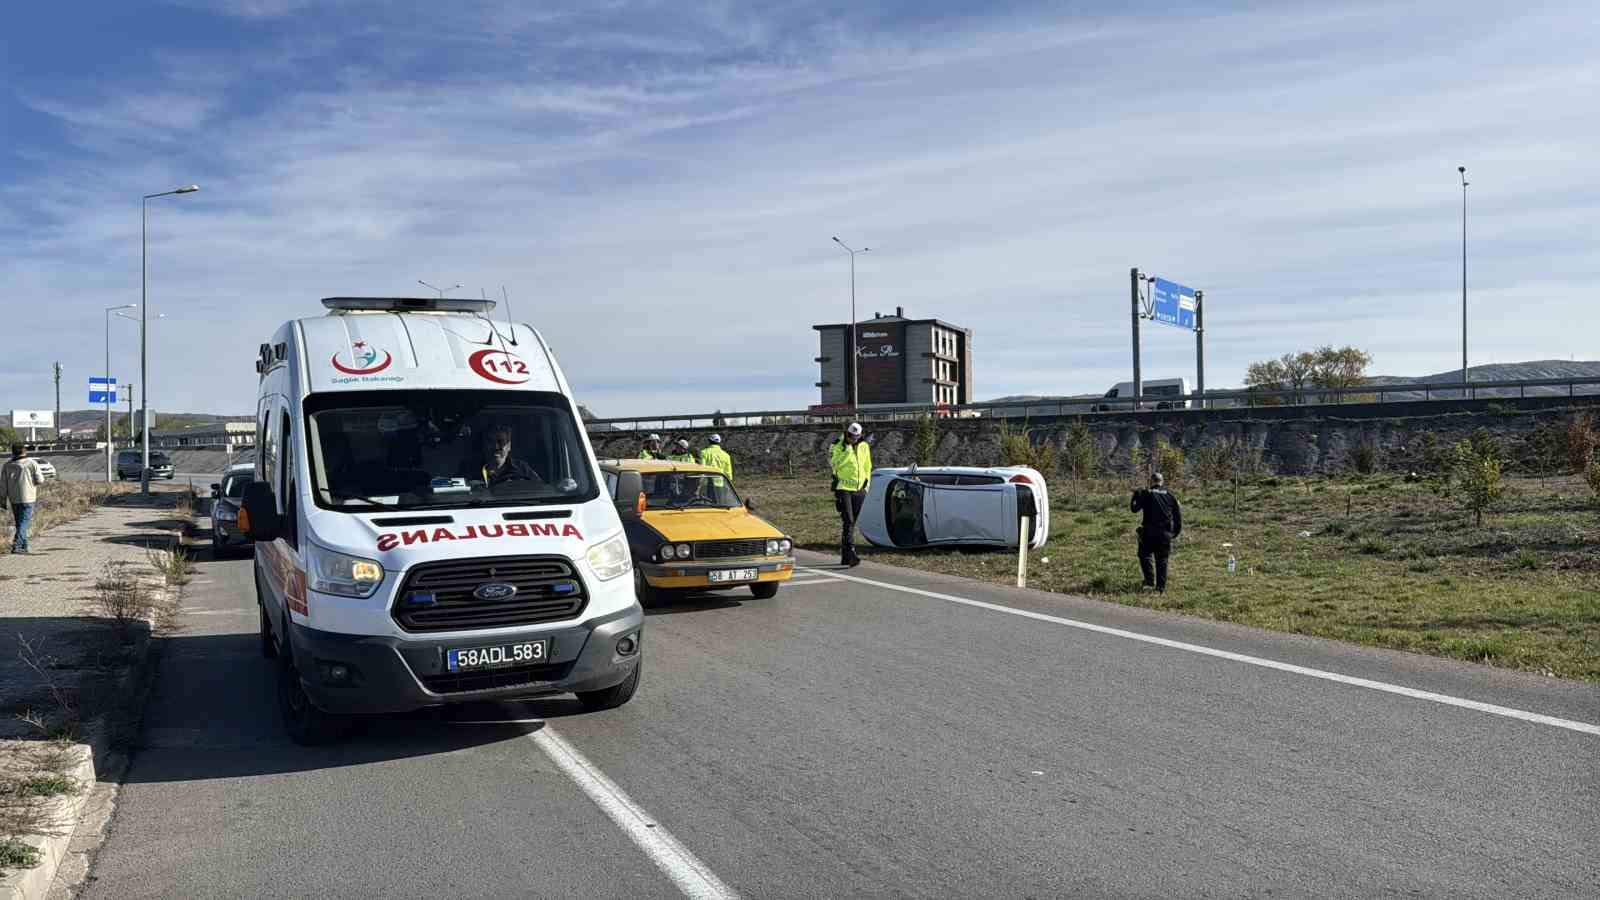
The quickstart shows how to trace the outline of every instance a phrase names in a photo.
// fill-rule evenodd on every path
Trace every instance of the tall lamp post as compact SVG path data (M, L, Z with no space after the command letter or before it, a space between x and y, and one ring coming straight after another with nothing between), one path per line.
M107 381L104 385L106 464L106 482L111 483L113 474L112 470L113 462L112 395L110 382L109 339L109 320L113 312L123 315L117 311L135 308L137 304L124 304L105 308L105 377Z
M440 288L418 278L417 283L429 288L437 292L439 299L443 299L446 292L458 289L463 286L459 283L446 288Z
M1467 342L1467 188L1469 184L1465 177L1465 166L1457 166L1461 178L1462 194L1462 272L1461 281L1462 303L1462 361L1463 399L1467 398L1467 385L1470 379L1468 363Z
M850 357L851 408L853 413L859 406L858 374L859 369L857 351L856 329L855 260L856 254L870 252L871 248L865 246L858 251L841 241L836 235L831 239L850 255L851 317L847 351Z
M147 216L148 200L171 195L192 193L199 190L199 185L191 184L169 191L143 195L141 205L141 284L140 323L140 380L145 388L140 408L142 443L141 464L141 493L148 496L150 490L149 477L150 450L148 401L150 392L147 370Z

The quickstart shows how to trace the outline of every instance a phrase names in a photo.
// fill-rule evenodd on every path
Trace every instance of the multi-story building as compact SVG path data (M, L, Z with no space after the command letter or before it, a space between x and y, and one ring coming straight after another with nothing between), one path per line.
M911 404L959 405L972 402L972 331L937 319L909 319L898 306L893 315L877 314L856 324L856 367L850 366L849 323L816 325L820 351L814 361L820 365L821 406L849 406L852 400L851 379L858 376L860 405Z

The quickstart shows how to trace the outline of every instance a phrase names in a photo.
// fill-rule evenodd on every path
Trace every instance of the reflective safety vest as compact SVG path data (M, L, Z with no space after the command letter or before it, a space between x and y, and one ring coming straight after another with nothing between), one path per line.
M733 461L730 455L718 445L713 444L701 450L700 459L701 463L716 468L731 482L733 478Z
M669 461L694 463L698 461L693 453L668 453L663 458Z
M639 453L638 459L645 460L657 459L659 454L646 448Z
M870 446L863 439L852 446L848 444L841 438L832 445L830 453L831 468L835 483L835 489L854 493L866 488L870 479L872 467Z

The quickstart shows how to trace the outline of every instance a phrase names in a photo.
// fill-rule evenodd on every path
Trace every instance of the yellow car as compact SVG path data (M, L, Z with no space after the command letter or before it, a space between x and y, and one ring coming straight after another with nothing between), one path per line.
M774 598L781 583L792 578L795 561L790 538L755 514L750 503L740 499L729 480L715 468L697 463L656 460L601 460L601 469L623 521L634 561L636 593L643 606L662 599L663 592L748 587L756 599Z

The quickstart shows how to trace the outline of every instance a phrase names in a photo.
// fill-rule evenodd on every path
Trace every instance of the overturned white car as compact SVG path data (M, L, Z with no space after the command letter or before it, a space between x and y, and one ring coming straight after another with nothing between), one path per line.
M874 469L858 522L862 534L875 546L901 548L947 545L1018 547L1021 517L1031 518L1030 549L1043 548L1049 533L1049 508L1046 482L1037 470L1026 467L913 467Z

